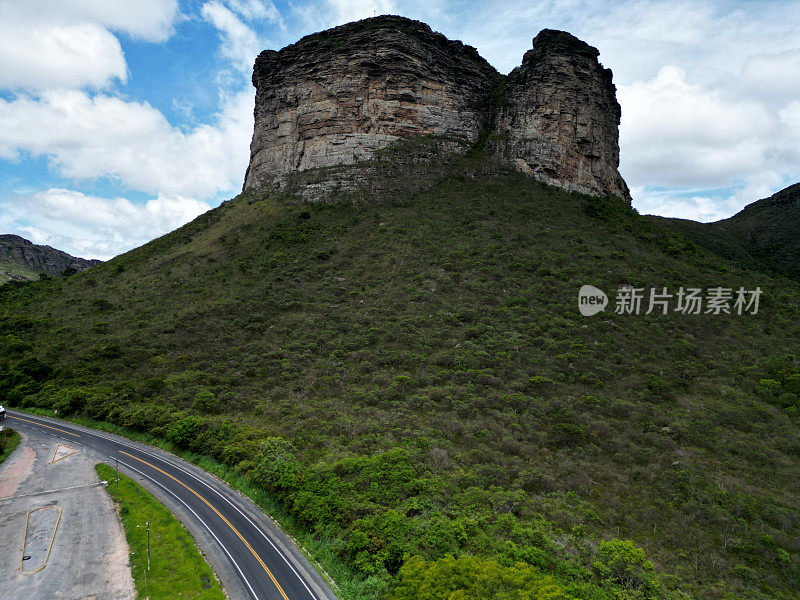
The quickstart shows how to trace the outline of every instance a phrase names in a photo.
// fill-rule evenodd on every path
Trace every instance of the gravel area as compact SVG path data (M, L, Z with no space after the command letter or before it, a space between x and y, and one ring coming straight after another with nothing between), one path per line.
M19 447L0 468L0 554L0 588L3 600L87 600L95 598L106 600L134 600L135 592L128 562L128 549L124 534L112 502L94 471L95 460L81 451L70 454L52 438L24 433ZM32 558L22 561L23 540L27 540L26 554Z

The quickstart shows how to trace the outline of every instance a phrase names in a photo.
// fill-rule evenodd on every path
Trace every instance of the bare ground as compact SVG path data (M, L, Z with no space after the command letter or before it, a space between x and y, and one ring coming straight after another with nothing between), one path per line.
M22 433L22 440L17 450L0 468L0 588L4 600L87 600L95 598L106 600L134 600L135 592L129 568L127 543L112 501L99 481L93 467L96 461L81 451L53 460L64 453L55 439ZM22 551L28 512L51 505L61 509L61 516L54 536L47 535L52 541L52 546L41 570L32 574L26 565L23 571ZM27 532L28 539L36 532Z

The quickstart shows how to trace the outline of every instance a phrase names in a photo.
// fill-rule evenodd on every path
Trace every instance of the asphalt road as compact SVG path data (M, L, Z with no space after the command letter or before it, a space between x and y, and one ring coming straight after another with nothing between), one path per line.
M198 543L205 552L231 598L252 598L256 600L336 600L336 596L291 539L287 536L254 504L214 476L164 451L116 436L67 423L14 411L8 411L7 425L20 431L29 431L62 439L72 446L79 445L113 467L118 463L120 470L140 482L168 506L193 533L197 531Z

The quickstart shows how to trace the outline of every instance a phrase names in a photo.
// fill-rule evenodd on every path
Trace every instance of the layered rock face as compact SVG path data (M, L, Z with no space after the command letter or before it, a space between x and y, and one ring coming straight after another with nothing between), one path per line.
M378 17L342 26L307 37L279 52L263 51L256 60L253 77L256 89L255 128L244 189L259 187L293 171L350 163L370 157L373 152L402 136L435 134L452 137L467 144L474 143L485 124L489 89L503 78L474 49L435 33L425 24L398 17Z
M495 146L500 155L512 161L522 170L549 184L590 194L611 194L630 200L630 191L618 171L619 161L618 130L621 110L616 98L611 71L602 67L598 61L599 51L564 31L544 30L533 39L533 49L526 52L521 65L509 74L506 81L505 99L496 128L499 139Z
M309 36L279 51L262 51L255 63L253 83L256 88L255 126L244 190L280 185L288 174L308 169L353 163L372 157L375 151L405 136L437 135L447 150L455 152L483 146L539 179L558 186L597 195L613 194L629 199L627 187L617 171L619 110L609 72L597 63L598 51L566 33L545 30L534 39L534 49L526 53L523 65L504 78L471 47L434 32L423 23L391 15L359 21Z

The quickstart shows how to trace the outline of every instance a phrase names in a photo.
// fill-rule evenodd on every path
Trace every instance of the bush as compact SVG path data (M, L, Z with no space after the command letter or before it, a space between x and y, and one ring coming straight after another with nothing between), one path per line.
M756 390L761 396L772 397L778 394L781 389L781 383L777 380L763 378L765 379L760 379L757 385Z
M270 491L286 493L297 488L300 480L301 466L294 454L294 449L290 442L281 437L270 437L261 443L258 460L253 473L254 480L262 487Z
M596 572L601 579L615 583L629 590L637 590L655 586L654 568L651 562L647 560L644 550L635 546L631 540L620 540L615 538L609 541L601 542L598 550L597 559L593 565Z
M399 584L389 596L389 600L570 600L575 598L551 577L540 574L532 567L524 562L505 567L494 561L469 556L457 559L449 555L436 561L428 561L416 556L406 561L399 574Z
M220 401L213 392L204 389L196 393L193 400L193 406L196 410L206 414L213 414L218 412L220 407Z
M194 440L205 426L206 421L200 417L192 415L181 419L172 424L167 431L167 438L174 443L183 448L191 448Z
M57 410L60 415L69 415L74 413L84 406L90 395L88 391L82 388L67 388L56 392L52 402L52 407Z

